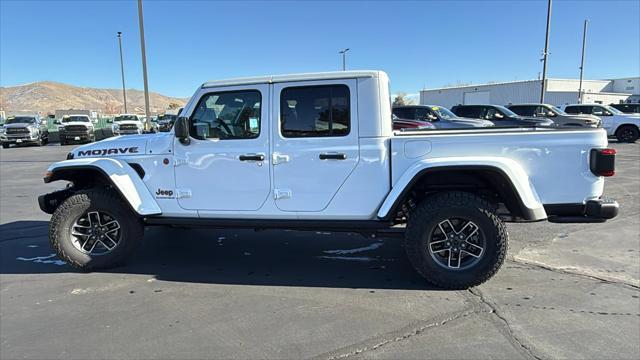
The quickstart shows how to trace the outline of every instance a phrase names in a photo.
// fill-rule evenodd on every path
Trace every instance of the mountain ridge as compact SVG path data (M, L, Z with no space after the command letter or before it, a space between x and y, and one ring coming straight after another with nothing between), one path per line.
M123 113L124 109L121 89L83 87L49 80L45 80L26 84L4 87L0 87L0 107L5 113L18 112L39 112L44 114L53 113L57 110L66 110L70 109L81 110L92 110L107 114ZM188 99L167 96L154 92L149 92L151 113L163 112L172 107L182 107ZM127 98L127 110L131 113L144 113L144 91L131 88L126 90Z

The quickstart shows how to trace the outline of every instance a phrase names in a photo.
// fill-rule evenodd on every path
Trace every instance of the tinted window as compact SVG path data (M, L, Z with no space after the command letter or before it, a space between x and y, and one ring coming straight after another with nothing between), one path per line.
M418 120L429 121L433 121L433 119L431 119L427 116L431 113L427 108L416 108L416 119Z
M24 123L29 124L34 124L36 123L36 119L33 117L23 117L19 116L17 117L10 117L6 120L6 124Z
M591 114L591 106L568 106L565 108L565 112L571 114Z
M483 110L479 107L471 106L467 106L469 107L454 107L452 110L457 116L471 118L481 118L481 110Z
M224 139L245 139L258 138L260 131L261 107L261 95L259 91L255 90L249 90L245 91L240 91L209 93L203 96L200 100L190 120L190 133L194 138L201 139L209 138Z
M598 106L594 106L591 113L594 115L601 116L609 116L612 114L608 110L602 107Z
M326 86L292 87L283 89L281 93L281 132L284 137L308 137L345 136L350 132L350 98L349 88L344 85L330 85Z
M393 114L402 119L414 119L415 114L414 109L410 108L394 108L393 110Z
M536 106L522 105L518 105L516 106L510 106L509 109L515 113L522 116L534 116L536 108Z

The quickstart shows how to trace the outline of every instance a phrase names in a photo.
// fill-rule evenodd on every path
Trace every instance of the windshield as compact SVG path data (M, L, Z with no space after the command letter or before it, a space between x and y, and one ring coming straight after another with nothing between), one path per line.
M457 116L449 110L449 109L437 106L433 106L432 105L431 110L436 113L439 118L444 119L453 119L457 118Z
M158 115L157 119L158 121L165 120L175 120L176 116L176 115L165 114L163 115Z
M567 113L560 109L555 106L551 105L549 106L552 111L559 115L568 115Z
M34 117L27 117L21 116L23 117L16 117L8 118L5 123L8 124L15 124L20 123L31 124L35 124L36 121Z
M116 116L114 119L115 122L121 121L125 121L130 120L128 121L134 120L132 121L137 121L139 120L137 116L138 115L119 115L121 116Z
M604 106L607 110L614 114L619 115L623 115L625 114L621 111L613 107L609 106Z
M85 116L70 116L62 119L62 123L75 122L90 122L90 121L89 117Z
M502 113L508 117L520 117L517 114L505 107L496 105L495 108L499 109Z

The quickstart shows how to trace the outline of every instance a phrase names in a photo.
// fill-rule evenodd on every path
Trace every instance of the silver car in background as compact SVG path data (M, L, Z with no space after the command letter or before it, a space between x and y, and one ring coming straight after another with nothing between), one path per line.
M436 129L458 129L484 127L493 127L494 123L490 121L482 119L475 119L459 117L448 109L440 106L432 105L405 105L401 106L394 106L392 110L394 115L400 118L421 121L431 122Z
M599 127L601 126L601 119L595 115L583 114L569 114L552 105L546 104L539 104L534 103L530 104L511 104L506 107L517 114L522 116L546 118L553 120L557 126Z

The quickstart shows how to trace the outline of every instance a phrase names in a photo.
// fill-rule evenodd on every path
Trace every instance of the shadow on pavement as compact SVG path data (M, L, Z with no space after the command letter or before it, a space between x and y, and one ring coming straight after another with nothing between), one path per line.
M305 232L272 230L264 231L225 229L179 229L160 227L151 227L146 230L144 241L135 256L129 261L129 265L105 271L111 273L152 275L159 280L181 282L218 284L354 288L436 290L423 280L411 267L406 258L399 239L367 239L359 235L350 233ZM19 221L0 226L0 274L25 274L74 273L79 272L57 259L48 242L48 221Z

